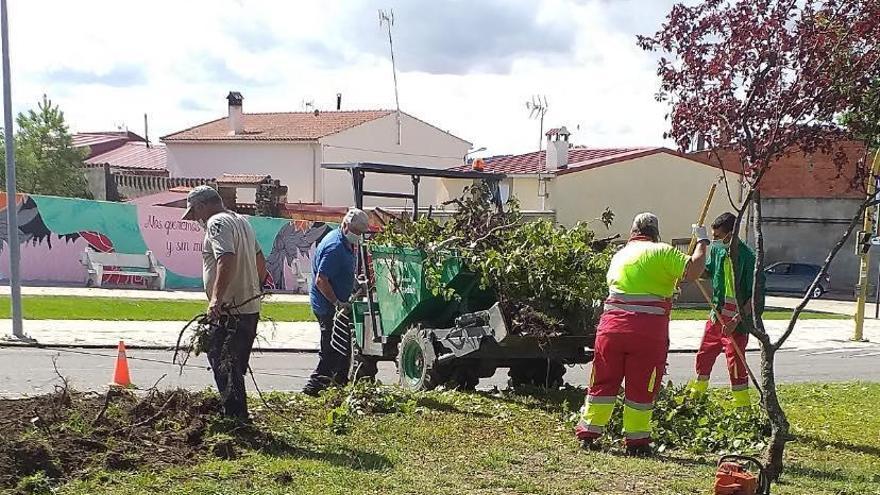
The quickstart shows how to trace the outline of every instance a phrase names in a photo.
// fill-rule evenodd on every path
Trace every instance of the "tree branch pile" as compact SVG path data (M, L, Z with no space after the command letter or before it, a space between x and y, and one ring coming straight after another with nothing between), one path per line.
M501 209L492 200L491 188L486 184L478 184L465 189L462 197L447 202L457 207L451 219L443 223L425 216L415 221L407 218L394 219L372 242L378 245L418 248L426 253L425 277L430 290L449 299L455 295L439 283L444 259L453 254L460 257L468 269L480 275L482 288L495 292L513 333L542 337L581 332L594 326L601 310L595 304L607 295L605 278L611 255L608 245L614 237L598 239L588 223L581 223L571 228L559 227L549 220L524 221L517 200L511 200ZM611 211L606 209L598 220L608 227L613 219Z

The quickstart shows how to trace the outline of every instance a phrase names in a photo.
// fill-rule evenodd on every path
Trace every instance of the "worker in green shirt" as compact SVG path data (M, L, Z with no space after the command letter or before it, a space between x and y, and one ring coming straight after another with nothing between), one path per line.
M737 237L738 247L736 260L732 260L730 247L737 217L729 212L719 216L712 224L713 243L710 248L704 276L712 281L712 306L701 345L696 357L696 378L691 384L691 391L697 395L707 392L711 372L717 358L723 350L726 356L734 403L739 407L751 406L748 371L742 357L748 343L750 330L753 325L751 298L754 278L755 255L752 249ZM761 275L755 307L760 314L764 307L764 279Z

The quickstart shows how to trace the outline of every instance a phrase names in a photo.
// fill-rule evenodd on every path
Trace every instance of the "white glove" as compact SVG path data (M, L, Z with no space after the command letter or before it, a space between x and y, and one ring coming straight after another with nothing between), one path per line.
M693 224L692 226L693 236L700 242L710 243L710 238L709 238L706 226Z

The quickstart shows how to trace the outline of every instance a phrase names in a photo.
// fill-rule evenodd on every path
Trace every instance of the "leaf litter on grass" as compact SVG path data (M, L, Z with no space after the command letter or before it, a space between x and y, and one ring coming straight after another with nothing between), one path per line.
M3 433L0 437L0 489L13 488L35 476L55 480L78 478L93 470L123 470L158 469L195 463L207 453L223 458L233 458L240 448L272 447L275 441L269 434L247 425L234 424L222 419L220 399L216 394L205 392L194 393L181 390L160 391L154 390L140 396L130 391L111 391L107 394L81 393L60 389L53 394L23 399L0 400L0 423Z

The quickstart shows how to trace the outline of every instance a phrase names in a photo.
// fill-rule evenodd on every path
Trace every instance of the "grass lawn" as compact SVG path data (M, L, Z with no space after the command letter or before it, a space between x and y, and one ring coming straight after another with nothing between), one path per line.
M97 320L120 321L187 321L206 310L207 301L130 299L65 296L24 296L22 304L25 319L46 320ZM311 321L315 318L308 304L271 302L269 298L263 305L263 317L277 321ZM0 318L10 318L9 296L2 296L0 300Z
M370 493L445 494L503 494L514 493L561 494L590 493L617 494L710 494L716 457L701 457L681 451L667 452L655 459L635 459L613 454L579 451L567 419L582 401L581 391L572 390L541 398L483 393L435 392L419 396L405 412L354 416L346 434L334 434L327 425L327 398L312 399L298 394L272 394L269 401L291 419L266 414L255 400L252 408L259 428L275 435L273 446L257 450L243 449L235 460L221 460L207 456L191 466L152 471L92 471L62 484L55 493L68 495L105 494L363 494ZM805 384L782 387L781 395L797 439L787 450L787 471L781 483L772 488L775 495L829 494L844 495L880 494L880 415L874 412L880 400L880 384L849 383L826 385Z
M206 303L199 301L152 300L148 299L128 299L70 296L26 296L22 299L25 319L44 320L95 320L118 321L186 321L205 310ZM263 317L281 322L304 321L314 321L314 317L308 304L272 302L270 297L263 305ZM707 309L675 309L672 313L672 320L705 320L708 313ZM848 315L814 312L802 312L801 319L851 319ZM768 310L764 315L767 320L788 320L791 314L790 310ZM0 296L0 319L10 318L9 296Z

